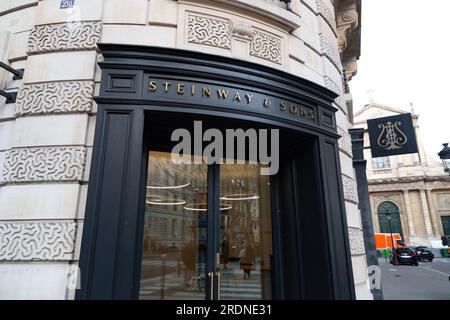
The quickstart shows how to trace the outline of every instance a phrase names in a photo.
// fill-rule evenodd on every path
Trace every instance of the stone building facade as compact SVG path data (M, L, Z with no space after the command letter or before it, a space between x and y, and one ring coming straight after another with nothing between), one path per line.
M351 100L346 84L356 72L360 51L361 5L359 0L301 0L289 1L267 0L228 1L184 0L76 0L65 9L61 0L2 0L0 4L0 60L14 68L25 70L23 79L14 80L10 73L0 69L0 88L8 92L17 92L16 103L7 103L0 97L0 298L35 299L74 299L82 241L83 227L87 213L86 203L92 177L91 169L98 104L94 99L101 91L101 64L104 59L96 44L101 43L183 49L250 62L305 79L332 91L338 96L334 103L336 110L335 123L330 123L342 137L339 141L339 155L355 294L357 299L371 299L364 249L348 129L352 113ZM425 231L435 233L433 221L416 228L417 235ZM418 201L432 193L417 196Z
M445 173L442 163L429 156L425 151L421 137L418 114L413 113L413 123L418 145L419 153L380 158L372 158L369 149L365 150L365 159L367 159L367 172L373 221L375 232L388 232L385 226L380 226L383 222L384 209L388 208L399 215L399 221L396 221L395 231L401 233L406 244L430 246L430 240L439 240L442 235L449 233L450 207L450 178ZM398 109L377 104L373 102L354 114L355 127L362 127L367 128L367 119L402 114L407 112ZM365 137L365 146L370 145L367 131ZM439 150L439 142L435 146Z

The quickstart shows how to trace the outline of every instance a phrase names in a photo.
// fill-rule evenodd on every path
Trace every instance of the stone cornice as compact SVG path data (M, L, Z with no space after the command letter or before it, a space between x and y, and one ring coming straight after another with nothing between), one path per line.
M371 193L376 192L388 192L395 191L412 190L427 189L431 190L442 189L448 189L450 192L450 178L445 176L433 177L428 177L421 176L417 177L394 179L372 180L368 182L369 186L369 190Z

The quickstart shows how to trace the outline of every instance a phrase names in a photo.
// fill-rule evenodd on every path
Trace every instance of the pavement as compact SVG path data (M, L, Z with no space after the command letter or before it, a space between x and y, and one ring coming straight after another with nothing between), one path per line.
M450 258L436 258L431 262L419 262L419 266L415 266L403 265L395 266L391 264L383 258L379 258L379 263L381 270L381 278L384 300L450 300Z

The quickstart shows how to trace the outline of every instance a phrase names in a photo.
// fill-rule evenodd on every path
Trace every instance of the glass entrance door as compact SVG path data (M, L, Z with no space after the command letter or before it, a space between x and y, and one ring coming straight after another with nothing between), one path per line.
M172 162L171 153L155 151L150 151L148 169L140 289L140 299L179 299L183 300L204 299L272 299L272 237L270 183L269 176L260 175L260 164L232 164L220 165L219 170L193 160L189 164ZM213 209L208 207L208 203L219 203Z
M232 164L221 166L220 179L220 198L221 204L220 219L219 252L217 261L218 267L218 297L223 300L230 299L237 300L260 299L272 299L272 287L271 282L272 276L272 233L270 187L270 178L266 175L260 175L261 166L256 164Z
M206 294L207 254L207 164L190 164L174 163L171 158L171 153L154 151L150 151L147 178L142 261L141 266L140 299L178 299L185 300L204 299Z

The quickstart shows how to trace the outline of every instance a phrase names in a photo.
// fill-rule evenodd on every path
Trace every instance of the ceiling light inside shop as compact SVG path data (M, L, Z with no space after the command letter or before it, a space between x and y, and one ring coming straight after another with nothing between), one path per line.
M252 200L259 199L259 195L255 194L229 194L221 197L219 198L222 200L234 201L247 200Z
M201 204L189 204L185 206L184 207L185 210L192 211L199 211L206 212L207 210L207 204L205 203ZM221 203L220 208L221 211L226 210L230 210L232 207L232 205L228 204L222 204Z
M191 182L190 181L186 183L181 185L173 186L147 186L147 189L156 189L163 190L178 189L183 188L189 186Z
M147 204L154 205L162 205L166 206L175 205L182 205L186 204L186 201L181 199L173 199L155 198L149 201L146 201Z

